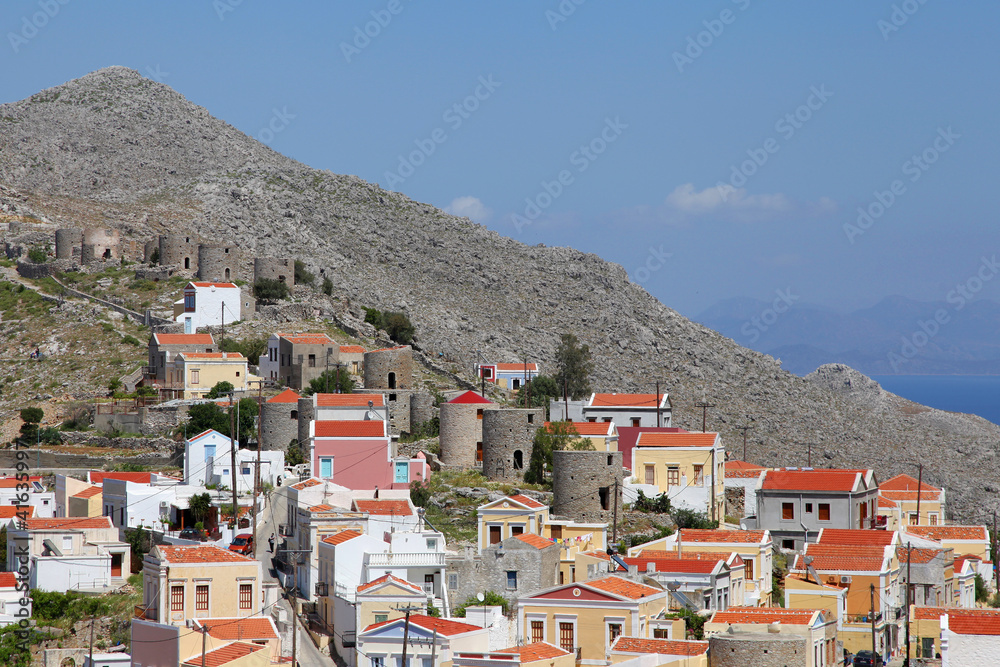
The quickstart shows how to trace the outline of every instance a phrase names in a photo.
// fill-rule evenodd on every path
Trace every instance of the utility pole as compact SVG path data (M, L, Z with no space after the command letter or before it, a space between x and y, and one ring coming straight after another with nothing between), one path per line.
M563 385L564 395L564 409L565 413L564 415L565 421L571 421L568 411L568 381L566 377L564 377Z
M431 660L431 667L436 667L435 663L436 653L436 646L437 632L434 628L432 638L432 644L431 649L432 647Z
M613 526L613 543L617 544L617 530L618 508L619 486L619 482L616 473L615 486Z
M407 646L408 638L409 619L412 612L420 610L422 607L409 605L402 608L396 606L396 610L404 612L405 616L403 642L401 667L406 667Z
M992 543L992 556L994 571L994 582L1000 582L1000 578L997 576L1000 571L1000 564L998 564L997 539L997 511L993 510L993 528L991 544Z
M911 555L912 543L907 543L907 566L905 602L906 606L906 631L905 635L906 645L906 663L907 667L911 666L910 657L910 606L911 602L910 598L911 574Z
M292 609L292 667L296 667L297 663L296 659L297 653L297 635L298 625L296 596L292 596L291 593L298 586L297 577L297 567L299 554L312 552L308 549L279 549L275 553L283 553L292 554L292 586L286 589L286 595L289 599Z
M234 535L238 525L238 520L237 475L237 462L235 432L236 425L234 420L233 403L233 394L231 391L229 395L230 401L230 429L231 433L230 437L231 451L232 479L233 513L233 521Z
M261 485L260 477L261 457L261 433L262 411L263 402L262 395L264 380L262 379L258 381L259 386L258 397L257 450L257 457L254 484L253 507L252 519L253 521L253 533L252 550L253 556L256 560L256 554L258 537L257 532L258 499Z
M325 378L325 393L329 393L329 377L330 357L332 352L332 348L328 348L326 356L326 364L324 376Z
M92 666L93 664L93 656L94 634L94 619L95 618L91 617L90 629L89 652L89 661Z
M525 355L524 359L523 382L522 389L525 390L525 401L524 406L526 409L529 407L528 400L528 393L526 390L528 372L527 369L527 358Z
M658 428L661 427L661 416L660 405L661 401L660 394L660 383L657 379L655 386L656 394L656 425Z
M916 525L920 525L921 516L920 513L920 509L922 490L922 462L918 466L918 478L917 501L917 521Z
M712 449L712 455L711 460L712 464L711 479L710 501L711 507L711 517L712 521L717 521L716 514L716 451L714 443Z
M811 451L812 443L810 442L811 443L806 443L807 445L807 467L812 467L811 464Z
M707 431L706 424L707 426L707 409L715 407L717 405L708 403L705 401L701 401L697 403L696 402L695 407L701 408L703 412L703 425L702 431L703 433Z
M747 451L747 431L754 427L751 425L743 425L734 427L738 430L742 430L743 434L743 460L746 461Z
M873 656L877 653L876 648L875 618L875 589L874 584L870 584L871 607L870 616L872 640L872 650Z

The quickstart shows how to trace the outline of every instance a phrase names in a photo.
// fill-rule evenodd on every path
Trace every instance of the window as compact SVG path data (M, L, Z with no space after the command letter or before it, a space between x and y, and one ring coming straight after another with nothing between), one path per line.
M433 595L434 591L434 574L424 574L424 583L423 590L429 595Z
M248 610L252 609L252 605L253 585L249 583L241 583L239 586L239 609L244 610Z
M517 590L517 571L506 571L507 587L508 590Z
M379 623L384 622L388 620L388 614L374 614L374 622ZM377 659L381 661L381 658Z
M512 382L512 389L519 389L521 385L521 380L517 378L514 378Z
M641 425L641 419L636 417L632 417L634 418L631 418L631 426L634 427L640 427Z
M478 409L477 412L477 420L482 420L483 418L483 409Z
M550 537L555 540L562 539L562 533L563 525L550 525Z
M794 504L790 502L782 502L782 520L794 520Z
M196 611L209 611L209 586L206 584L200 584L196 586Z
M793 539L783 539L782 542L782 548L791 550L795 548L794 541Z
M200 369L192 369L190 375L191 380L190 380L192 384L198 384L200 381Z
M432 551L436 551L437 543L436 538L428 538L426 541L427 550Z
M184 306L186 312L191 312L195 310L195 294L185 294L184 299Z
M600 487L598 490L599 500L602 510L610 510L610 498L611 496L609 487Z
M483 444L481 441L476 443L476 461L481 463L483 459Z
M680 472L678 466L668 466L667 471L667 482L668 486L674 486L679 485L680 481Z
M373 656L371 659L371 667L385 667L384 658L380 656L378 657ZM376 614L376 622L379 622L378 617Z
M457 574L449 573L448 578L448 589L455 592L458 588L458 578Z
M527 422L530 423L534 423L534 413L528 413L527 416Z
M395 468L394 483L408 483L408 461L397 461L395 464Z
M181 585L171 586L171 612L183 612L184 608L184 587Z
M809 514L813 513L813 503L806 503L805 506L805 513Z
M930 525L934 526L938 525L938 515L936 514L929 514L929 521Z
M704 480L703 469L703 465L696 465L693 467L694 471L694 485L702 485Z
M608 646L610 646L615 640L618 637L622 634L622 624L618 623L612 623L608 625Z
M917 512L910 512L908 518L908 525L918 525L919 522Z
M520 535L524 533L524 527L519 525L517 526L511 526L511 536L515 536Z
M536 643L544 641L544 622L540 620L533 620L530 622L531 638L532 643Z
M245 475L249 475L251 474L251 470L249 467L246 467L242 468L242 474Z
M523 469L523 454L522 450L515 450L513 454L513 470L519 470Z
M744 579L748 581L754 579L754 562L752 558L745 558L744 561L745 568L744 575Z
M396 374L393 372L389 372L387 378L387 387L390 389L396 389Z
M670 629L668 628L658 627L653 629L653 637L657 639L669 639Z
M559 622L559 635L560 647L567 651L571 652L575 652L574 633L574 627L573 623L567 622Z
M320 478L331 478L332 474L333 458L331 457L321 457L320 460Z
M489 543L490 545L498 543L501 541L501 526L489 526Z
M831 516L830 511L830 503L818 503L818 520L823 521L830 521Z
M647 463L644 467L645 475L645 484L650 485L655 485L655 466Z
M315 354L309 354L308 357L308 367L315 367L316 365L316 358Z

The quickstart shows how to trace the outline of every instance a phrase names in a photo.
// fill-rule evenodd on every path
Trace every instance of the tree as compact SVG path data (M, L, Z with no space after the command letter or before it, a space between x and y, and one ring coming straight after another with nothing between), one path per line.
M427 481L413 480L410 485L410 498L415 507L426 507L430 500L431 492Z
M307 284L311 285L314 283L315 277L306 267L305 263L299 260L295 260L294 265L294 275L296 284Z
M354 383L349 373L346 368L342 367L325 371L318 377L311 380L309 386L303 390L302 395L307 396L317 393L337 393L339 388L339 393L352 393L354 388Z
M383 328L383 314L376 308L363 307L365 314L365 322L373 325L377 329Z
M260 303L267 305L271 305L288 297L289 291L286 283L277 279L261 278L254 283L254 295Z
M403 345L410 344L414 339L415 329L407 315L401 312L386 312L383 318L383 327L392 340Z
M202 523L207 519L211 511L211 495L207 493L197 494L190 497L188 503L188 508L197 522Z
M221 351L228 352L234 352L242 354L252 364L257 364L260 357L266 353L267 349L267 337L258 337L256 338L248 338L240 340L229 338L224 339L220 347Z
M333 284L329 277L324 277L322 285L322 292L326 295L331 297L333 289Z
M38 426L44 416L43 409L36 407L21 408L20 415L23 423L20 428L21 438L21 442L25 444L34 443L38 438Z
M466 607L473 606L498 606L502 607L502 612L506 614L509 607L509 601L500 594L494 591L484 591L484 598L481 602L477 597L470 597L463 603L454 609L453 616L463 618L466 616Z
M231 435L230 416L226 410L214 403L205 403L192 406L187 413L189 418L184 427L189 438L206 430L215 430L227 437ZM230 408L239 416L236 438L239 442L244 443L255 439L256 431L254 420L258 413L259 409L256 401L251 398L243 398Z
M550 399L554 398L559 399L562 397L562 388L552 376L539 375L526 383L520 392L526 392L530 397L529 405L532 407L541 407L548 410Z
M579 400L591 394L590 377L593 371L593 365L588 344L580 344L575 334L562 334L560 344L556 352L556 362L558 370L554 378L560 391L564 385L570 398L574 400Z
M530 483L541 484L546 481L546 474L552 467L553 451L566 449L583 450L594 450L593 446L588 439L581 438L572 422L552 422L536 431L533 442L533 446L528 468L524 477L525 481Z
M38 264L45 263L48 258L47 250L41 247L35 246L28 250L28 259L33 263Z
M291 466L299 465L305 463L303 452L297 440L298 439L293 439L290 443L285 455L285 461L286 465Z
M208 399L216 399L228 395L234 391L234 387L232 383L223 380L215 384L205 396Z
M159 248L158 247L153 250L150 256L150 260L149 265L151 266L155 266L159 264L160 258Z

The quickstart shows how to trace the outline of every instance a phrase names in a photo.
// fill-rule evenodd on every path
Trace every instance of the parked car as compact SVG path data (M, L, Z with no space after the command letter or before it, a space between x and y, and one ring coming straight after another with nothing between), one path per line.
M182 529L179 535L180 539L184 539L202 541L203 537L202 532L196 528L190 527Z
M854 657L854 661L853 663L855 667L884 667L883 659L880 654L867 650L860 650Z
M229 550L244 555L252 555L254 551L254 543L253 536L249 533L242 533L235 537L229 547Z

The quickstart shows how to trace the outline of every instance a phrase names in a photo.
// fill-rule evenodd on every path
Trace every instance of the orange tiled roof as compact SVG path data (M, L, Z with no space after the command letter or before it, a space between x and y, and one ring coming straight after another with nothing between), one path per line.
M725 476L729 478L757 478L766 468L758 465L738 460L730 460L725 462Z
M498 371L507 372L524 372L527 366L527 372L537 372L538 368L537 364L533 362L528 363L507 363L485 364L485 366L494 366Z
M633 599L639 599L663 592L662 590L641 584L633 582L623 578L614 576L610 576L599 579L585 582L586 585L609 593Z
M207 287L230 288L235 288L238 286L233 283L229 282L191 282L191 284L197 287Z
M332 343L332 339L327 335L323 333L298 333L294 334L279 334L280 337L294 344L315 344L319 345Z
M351 438L374 437L385 437L385 422L381 420L326 420L315 422L315 437L340 437Z
M592 550L581 553L581 555L593 557L602 560L606 561L610 561L610 557L605 551L597 550Z
M291 486L291 488L298 490L303 490L310 487L322 484L322 481L315 478L310 478L298 483Z
M91 498L102 493L102 486L91 486L70 497L79 498Z
M899 507L898 503L881 495L878 498L878 506L880 507L895 508Z
M728 556L704 559L700 559L684 557L678 557L676 553L671 553L670 557L665 558L653 557L642 555L635 557L623 557L622 560L628 565L636 565L640 573L648 571L648 565L652 563L656 572L706 574L713 572L721 559L724 563Z
M330 511L335 509L331 505L327 504L320 504L308 508L307 510L311 513L324 512Z
M513 501L531 508L536 509L546 507L544 504L534 499L522 494L516 494L518 495L509 496L508 498Z
M362 592L370 589L384 583L389 582L409 588L419 593L423 593L423 589L415 584L403 579L394 576L390 574L386 574L370 582L362 584L357 587L357 592Z
M340 544L361 536L361 533L355 530L343 530L323 538L323 542L334 545Z
M19 509L17 505L0 505L0 519L9 519L17 517L20 514L29 518L34 516L35 506L23 506Z
M185 359L202 360L224 360L241 361L245 360L242 354L237 352L196 353L190 352L180 352L177 356Z
M918 479L906 474L900 474L885 481L880 484L880 490L891 490L896 491L900 490L915 491L920 490L925 492L929 491L936 492L942 491L940 488L918 481Z
M636 447L699 447L712 448L716 443L718 434L713 432L702 433L686 432L682 433L676 432L641 432L636 442Z
M65 529L86 529L109 528L113 527L110 517L105 516L88 518L80 517L44 518L29 518L24 522L28 530Z
M436 630L438 634L450 636L483 629L478 626L431 616L419 615L410 615L410 625L416 625L429 631ZM371 624L365 628L365 632L381 626L404 620L401 618L397 618L378 623Z
M969 561L973 562L973 565L984 562L981 557L971 554L963 554L954 558L953 566L956 571L960 571L965 561Z
M26 480L19 480L15 477L4 477L0 478L0 488L16 488L19 484L23 484L33 482L41 482L41 476L33 476Z
M391 516L412 516L414 512L408 501L401 499L372 499L368 500L354 500L356 510L372 515Z
M585 422L572 422L572 426L580 436L605 436L609 434L610 429L612 422ZM559 424L565 424L568 422L544 422L543 427L547 429L554 423Z
M15 588L17 585L17 580L16 575L12 572L0 572L0 589L6 589Z
M965 615L953 615L949 611L949 629L956 634L967 635L979 635L1000 636L1000 618L995 618L991 616L979 618Z
M943 552L939 549L917 548L913 548L909 550L909 559L911 563L925 564L931 561ZM907 559L907 548L904 546L898 546L896 550L897 557L901 563L906 563Z
M881 572L885 561L885 547L874 545L807 544L806 553L813 558L811 565L816 571L849 572ZM801 554L797 554L792 569L801 571L805 569Z
M887 546L891 544L896 535L895 531L858 529L842 529L824 528L819 536L818 543L823 544L855 545L872 545Z
M384 406L384 398L382 394L373 394L351 393L343 394L317 393L317 407L367 407L369 402L372 402L373 407L380 407Z
M976 617L996 617L1000 618L1000 609L990 608L977 608L973 609L927 606L915 606L913 612L913 620L935 620L940 618L944 614L948 614L951 616L964 615Z
M199 667L203 664L207 667L219 667L248 655L267 648L266 646L239 641L235 641L205 653L203 658L200 653L189 658L183 663L183 667Z
M105 479L109 479L122 480L137 483L151 483L152 479L152 473L148 472L108 472L90 471L89 475L90 483L95 484L103 484Z
M820 470L781 470L779 471L767 471L761 488L768 490L797 490L820 491L852 491L858 482L859 473L855 471Z
M158 333L153 335L155 342L159 345L207 345L211 346L215 344L214 338L211 334L203 333L184 334L176 333L172 334L168 333Z
M654 639L620 636L615 641L611 650L616 652L669 655L690 656L700 655L706 652L709 646L709 641Z
M544 549L555 544L553 541L532 533L522 533L515 538L537 549Z
M512 654L516 654L520 656L520 661L523 663L533 662L539 660L556 658L570 653L561 648L545 642L536 642L530 644L505 648L494 651L495 653Z
M819 610L811 609L785 609L777 607L731 607L725 611L716 611L711 618L710 622L715 623L742 624L768 624L776 622L788 625L808 625Z
M765 530L733 530L711 529L681 529L678 538L682 544L688 542L711 543L762 543L765 538Z
M898 501L916 501L919 494L921 501L938 501L940 498L940 491L929 491L907 491L885 490L880 487L880 495Z
M906 532L922 537L938 541L966 540L975 541L988 541L988 534L985 526L969 526L947 525L945 526L905 526Z
M227 640L267 640L278 639L274 624L269 617L254 617L234 618L210 618L194 619L194 623L201 627L206 628L209 635L218 639Z
M168 562L177 564L182 563L238 563L242 564L257 562L253 559L216 546L178 546L156 545L162 558Z
M673 551L649 550L640 551L638 558L659 559L680 559L699 560L728 561L731 557L735 557L734 565L742 564L744 560L742 556L736 552L697 552L685 551L679 554Z
M285 389L285 390L273 397L270 398L265 402L270 403L297 403L300 397L298 393L291 389Z
M359 345L340 345L339 348L339 352L347 354L362 354L365 352L365 348Z
M655 408L663 399L665 394L658 395L652 394L604 393L595 393L588 405L595 407L646 407Z

